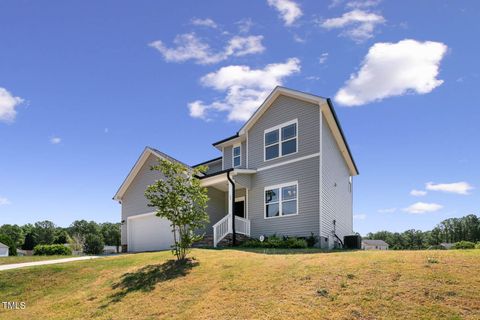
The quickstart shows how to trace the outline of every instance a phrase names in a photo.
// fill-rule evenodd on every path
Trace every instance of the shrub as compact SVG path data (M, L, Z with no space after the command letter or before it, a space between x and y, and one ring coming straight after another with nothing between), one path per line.
M456 249L474 249L475 247L475 243L468 241L460 241L456 243L455 244L453 248Z
M51 245L38 245L34 247L34 255L48 255L46 256L55 255L72 255L72 250L68 247L65 246L61 244L55 244Z
M314 247L318 240L318 239L312 232L311 235L305 239L308 247Z
M480 242L477 242L475 246L475 249L480 249Z
M85 237L84 248L84 252L88 254L99 254L103 253L104 245L104 241L102 237L98 235L94 234L89 234Z
M16 256L17 254L17 250L15 242L8 236L4 234L0 234L0 242L4 244L9 247L9 256Z
M281 238L276 235L273 235L265 239L266 240L262 242L256 239L250 239L244 242L241 246L248 248L285 248L289 249L302 248L307 248L307 242L305 239L301 239L294 237L287 237Z

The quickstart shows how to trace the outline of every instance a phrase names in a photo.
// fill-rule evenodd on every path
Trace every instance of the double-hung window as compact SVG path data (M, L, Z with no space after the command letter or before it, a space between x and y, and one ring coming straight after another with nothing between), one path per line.
M298 123L296 119L284 124L265 130L264 137L264 147L265 161L292 154L297 152L297 129Z
M292 182L284 184L265 188L265 218L269 218L276 217L298 214L298 205L297 196L298 182Z
M241 145L236 145L238 146L234 146L232 150L232 164L234 168L237 167L239 167L241 164Z

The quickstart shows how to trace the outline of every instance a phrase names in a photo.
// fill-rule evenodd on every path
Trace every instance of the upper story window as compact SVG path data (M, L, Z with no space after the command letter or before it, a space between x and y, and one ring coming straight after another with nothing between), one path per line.
M264 135L264 159L265 161L292 154L297 152L297 129L298 123L297 119L293 120L275 127L265 130Z
M238 146L234 146L232 150L232 165L235 169L235 167L239 167L241 164L241 145L236 145Z

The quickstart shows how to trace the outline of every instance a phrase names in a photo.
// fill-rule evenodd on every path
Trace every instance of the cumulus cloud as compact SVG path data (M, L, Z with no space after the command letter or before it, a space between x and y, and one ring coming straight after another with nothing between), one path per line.
M0 121L7 122L13 122L15 119L17 113L16 108L24 101L21 97L16 97L4 88L0 87Z
M443 206L439 204L433 203L417 202L404 209L403 210L409 213L416 214L420 214L438 211L439 210L443 208Z
M381 213L392 213L396 212L397 208L386 208L384 209L379 209L378 212Z
M302 11L297 3L291 0L267 0L268 4L273 7L278 11L286 26L290 26L299 18L303 15Z
M342 88L337 92L335 99L337 103L347 106L357 106L384 99L388 97L401 95L412 92L420 94L426 94L442 84L443 80L437 79L440 63L447 49L445 44L431 41L421 42L415 40L407 39L396 43L377 43L371 47L363 61L359 72L351 75Z
M0 206L3 205L8 205L12 203L5 197L0 196Z
M328 29L344 29L340 35L348 37L357 42L362 42L373 37L376 26L385 23L384 17L378 14L364 11L359 9L355 9L345 13L340 17L327 19L320 24L321 27Z
M368 217L367 216L366 214L355 214L354 216L353 214L353 219L358 220L364 220Z
M218 27L215 21L209 18L203 19L198 18L194 18L191 20L191 24L197 26L207 27L212 28L216 28Z
M240 33L249 33L254 24L251 18L245 18L236 22L236 24Z
M296 58L290 58L285 62L266 65L263 69L252 69L248 66L242 65L234 65L223 67L202 77L200 81L203 86L208 87L220 92L225 93L224 97L216 101L207 104L200 100L193 101L188 105L191 117L206 119L210 119L215 113L222 112L227 112L229 121L243 121L247 120L266 98L271 91L277 86L282 84L284 79L289 76L300 71L300 60Z
M236 36L232 37L221 51L215 51L205 42L194 33L186 33L188 34L177 35L174 41L174 47L167 47L160 39L149 44L152 47L159 51L167 62L184 62L192 59L195 63L204 65L213 64L226 60L229 56L241 56L263 52L265 48L262 44L263 36L259 35L255 36Z
M424 196L428 193L427 192L423 190L418 190L414 189L410 191L410 195L415 196Z
M435 191L439 191L449 193L454 193L464 195L468 195L470 190L475 189L469 183L462 181L464 182L461 182L436 184L432 182L430 182L426 183L426 189L428 190Z
M58 144L63 140L59 137L53 137L50 139L50 143L53 144Z

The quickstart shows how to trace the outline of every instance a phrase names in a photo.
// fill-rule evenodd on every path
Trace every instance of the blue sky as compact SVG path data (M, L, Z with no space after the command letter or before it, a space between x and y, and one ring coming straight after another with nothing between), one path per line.
M24 223L48 219L64 227L76 219L120 221L120 205L110 199L145 146L153 146L185 162L193 164L219 155L210 143L233 134L269 91L278 84L332 98L360 172L354 183L354 230L363 233L384 229L399 231L411 228L428 229L443 219L479 212L480 113L478 109L480 76L479 45L475 31L480 29L480 4L473 1L310 1L271 0L244 2L211 1L208 5L195 1L162 2L158 1L0 1L0 223Z

